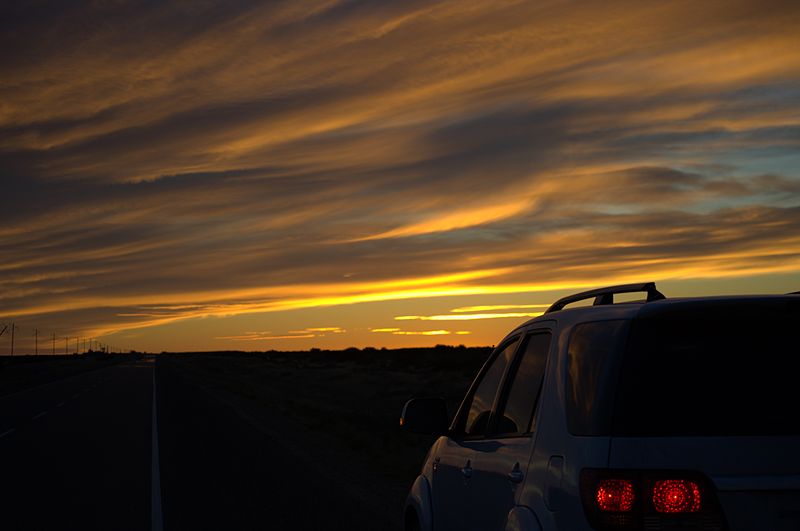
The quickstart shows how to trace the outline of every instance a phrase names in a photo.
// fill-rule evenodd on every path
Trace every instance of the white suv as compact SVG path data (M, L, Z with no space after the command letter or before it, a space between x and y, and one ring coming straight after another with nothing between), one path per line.
M545 314L516 328L502 341L478 374L449 427L445 401L438 398L412 399L404 407L400 424L411 431L438 435L410 492L403 512L406 531L701 530L800 531L800 332L800 298L797 294L666 299L652 283L598 289L558 300ZM645 301L613 304L615 294L645 292ZM593 306L564 309L567 304L594 298Z

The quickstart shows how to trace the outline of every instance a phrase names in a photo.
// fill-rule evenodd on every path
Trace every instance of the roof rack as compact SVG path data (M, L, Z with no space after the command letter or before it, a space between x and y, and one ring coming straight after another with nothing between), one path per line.
M614 303L614 294L642 292L647 292L647 297L646 302L650 302L667 298L660 292L656 288L655 282L646 282L648 283L620 285L596 289L572 295L559 299L548 308L544 313L549 313L562 310L566 305L591 298L595 299L593 305L610 305Z

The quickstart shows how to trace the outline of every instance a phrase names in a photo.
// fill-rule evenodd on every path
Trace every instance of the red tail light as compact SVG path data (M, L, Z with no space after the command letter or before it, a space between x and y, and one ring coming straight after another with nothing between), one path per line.
M580 476L581 494L585 514L590 525L600 531L612 531L652 529L702 529L706 531L722 531L726 529L725 520L711 483L703 474L695 471L608 469L583 469Z
M661 480L655 482L653 489L652 498L653 505L656 511L660 513L692 513L699 512L701 507L701 495L699 486L695 482L686 480Z
M634 487L632 482L628 480L608 479L604 479L598 483L596 491L596 499L599 510L607 512L628 512L632 510L634 502Z

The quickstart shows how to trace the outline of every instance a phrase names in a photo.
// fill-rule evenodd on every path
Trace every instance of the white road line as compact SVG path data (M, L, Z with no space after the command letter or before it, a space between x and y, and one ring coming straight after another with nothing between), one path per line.
M44 416L47 414L47 411L43 411L32 417L32 420L35 420Z
M0 438L2 438L10 434L15 431L16 431L15 428L11 428L9 429L1 434L0 433Z
M60 408L64 406L65 405L65 401L64 403L63 401L58 404L57 405L56 407Z
M153 397L152 420L152 460L151 483L151 531L163 531L162 505L160 481L160 475L158 445L157 422L156 389L155 360L153 361Z
M74 394L73 394L71 398L74 399L78 398L80 395L80 393L76 393Z

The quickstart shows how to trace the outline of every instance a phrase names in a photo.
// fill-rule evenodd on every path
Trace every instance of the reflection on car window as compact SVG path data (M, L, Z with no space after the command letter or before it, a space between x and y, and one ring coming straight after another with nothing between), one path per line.
M618 369L626 322L621 320L582 323L575 327L570 337L568 349L568 374L566 394L568 429L573 435L607 435L611 416Z
M505 370L512 358L519 339L516 338L504 346L494 359L488 370L484 375L473 396L467 417L465 435L479 435L484 433L487 425L496 393Z
M551 337L549 333L534 334L527 338L522 357L513 379L503 411L498 416L497 422L493 422L495 434L522 434L529 430L535 407L543 381Z

